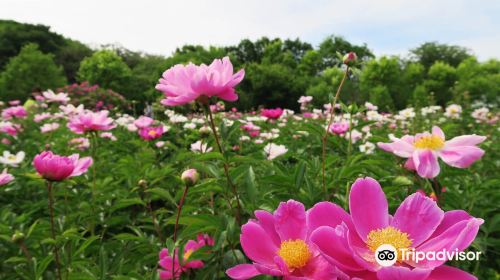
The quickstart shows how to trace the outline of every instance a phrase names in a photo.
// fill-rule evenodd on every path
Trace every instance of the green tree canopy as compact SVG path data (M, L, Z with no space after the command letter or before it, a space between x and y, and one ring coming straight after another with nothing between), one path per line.
M62 67L55 64L53 54L45 54L39 50L38 45L34 44L26 44L21 50L18 55L10 59L4 70L0 75L0 96L5 100L12 100L14 99L25 100L30 96L33 91L38 91L63 86L66 82Z

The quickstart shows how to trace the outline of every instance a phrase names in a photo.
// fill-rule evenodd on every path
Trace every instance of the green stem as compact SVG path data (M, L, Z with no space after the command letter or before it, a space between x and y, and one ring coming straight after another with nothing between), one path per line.
M177 238L177 234L178 226L183 204L188 192L189 186L190 185L186 184L184 190L183 195L182 195L178 205L178 209L174 228L173 239L174 245L175 245ZM172 260L172 276L175 276L175 263L176 247L178 246L174 246Z
M326 179L326 150L327 140L329 133L330 128L333 121L335 105L337 102L340 93L349 71L349 67L347 65L344 75L338 88L335 96L331 104L329 121L325 132L322 138L322 182L323 192L325 196L326 198L327 196Z
M61 271L59 254L57 245L55 228L54 217L54 202L52 190L52 182L47 180L48 196L48 198L49 204L48 204L50 216L51 232L52 239L53 239L55 243L53 251L55 256L56 269L56 273L59 280L61 280Z
M212 130L216 143L218 149L221 154L224 158L224 163L223 165L224 173L226 177L228 186L231 188L236 200L237 204L237 208L235 212L236 219L238 224L241 225L241 206L239 196L236 187L232 181L230 177L229 171L229 167L224 152L220 143L219 137L216 128L214 120L213 115L210 109L205 106L205 110L208 111L209 121Z

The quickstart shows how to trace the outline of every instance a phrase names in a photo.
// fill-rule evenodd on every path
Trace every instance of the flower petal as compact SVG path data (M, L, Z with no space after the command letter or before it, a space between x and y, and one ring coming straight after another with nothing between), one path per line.
M388 267L384 267L377 272L378 279L383 280L425 280L431 274L432 270L428 269L422 269L418 268L412 269L407 267L399 266L392 266Z
M459 280L474 280L478 279L474 276L468 273L457 268L452 267L444 265L443 265L434 269L427 280L446 280L450 279Z
M414 165L416 169L419 176L426 178L433 178L437 176L440 171L440 167L436 155L430 150L416 150L413 155Z
M369 232L373 230L380 229L387 227L389 223L388 206L387 200L383 191L379 183L374 179L369 177L357 179L351 188L349 200L349 206L352 219L357 232L362 240L366 241Z
M354 226L348 213L343 209L339 206L333 203L324 201L326 202L320 202L316 204L310 209L307 212L307 221L309 230L309 234L317 228L321 226L329 226L334 228L339 225L343 222L348 226L349 230L355 231Z
M266 264L275 264L273 259L278 248L277 247L262 227L255 222L251 221L246 224L242 226L242 233L240 237L241 245L247 257L256 262Z
M304 205L302 203L292 200L288 200L286 203L282 202L274 213L275 224L275 228L282 241L289 240L294 240L298 239L305 240L307 232L306 221L306 214Z
M481 158L485 154L484 150L474 146L455 146L451 147L445 146L439 153L440 158L446 163L451 166L458 168L466 168L473 164L473 163Z
M410 238L412 241L412 246L415 247L419 245L428 238L429 238L443 219L444 213L437 205L435 201L418 193L414 193L406 198L396 211L393 219L391 225L403 232L408 233Z
M227 270L226 269L226 273L230 278L234 279L239 280L249 279L256 276L260 274L260 272L256 269L254 265L250 264L241 264L233 267Z

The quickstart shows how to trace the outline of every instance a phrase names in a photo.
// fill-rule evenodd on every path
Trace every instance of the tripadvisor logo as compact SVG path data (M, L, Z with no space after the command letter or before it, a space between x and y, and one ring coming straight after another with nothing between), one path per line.
M438 251L417 251L413 248L409 249L402 249L398 252L395 247L389 244L380 245L375 252L375 259L378 264L383 267L393 266L398 260L403 262L408 261L418 263L425 260L430 261L466 261L475 261L479 260L481 252L475 252L471 251L467 252L461 251L457 249L449 251L445 249Z
M392 266L398 260L398 256L396 248L389 244L384 244L380 246L379 246L375 252L375 259L378 264L384 267Z

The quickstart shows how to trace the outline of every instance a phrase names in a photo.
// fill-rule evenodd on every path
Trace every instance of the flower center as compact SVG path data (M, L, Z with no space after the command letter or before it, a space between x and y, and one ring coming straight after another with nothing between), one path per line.
M290 240L282 242L277 254L282 258L290 269L301 268L305 266L309 260L311 258L312 254L307 244L302 240L298 239L296 240Z
M396 248L397 252L400 252L401 249L407 249L411 247L412 242L408 234L401 231L391 226L381 229L373 230L369 232L366 244L372 252L376 252L377 248L385 244L389 244ZM402 255L398 255L398 260L402 261L401 260Z
M158 133L154 130L150 130L148 133L149 136L155 137L157 134Z
M15 155L9 155L8 158L10 161L15 161L17 159Z
M192 255L193 251L194 250L191 249L187 250L184 254L184 260L190 259L188 258Z
M441 149L444 145L445 141L438 136L432 135L430 136L424 136L415 141L414 146L415 148L422 149L427 149L436 150Z

